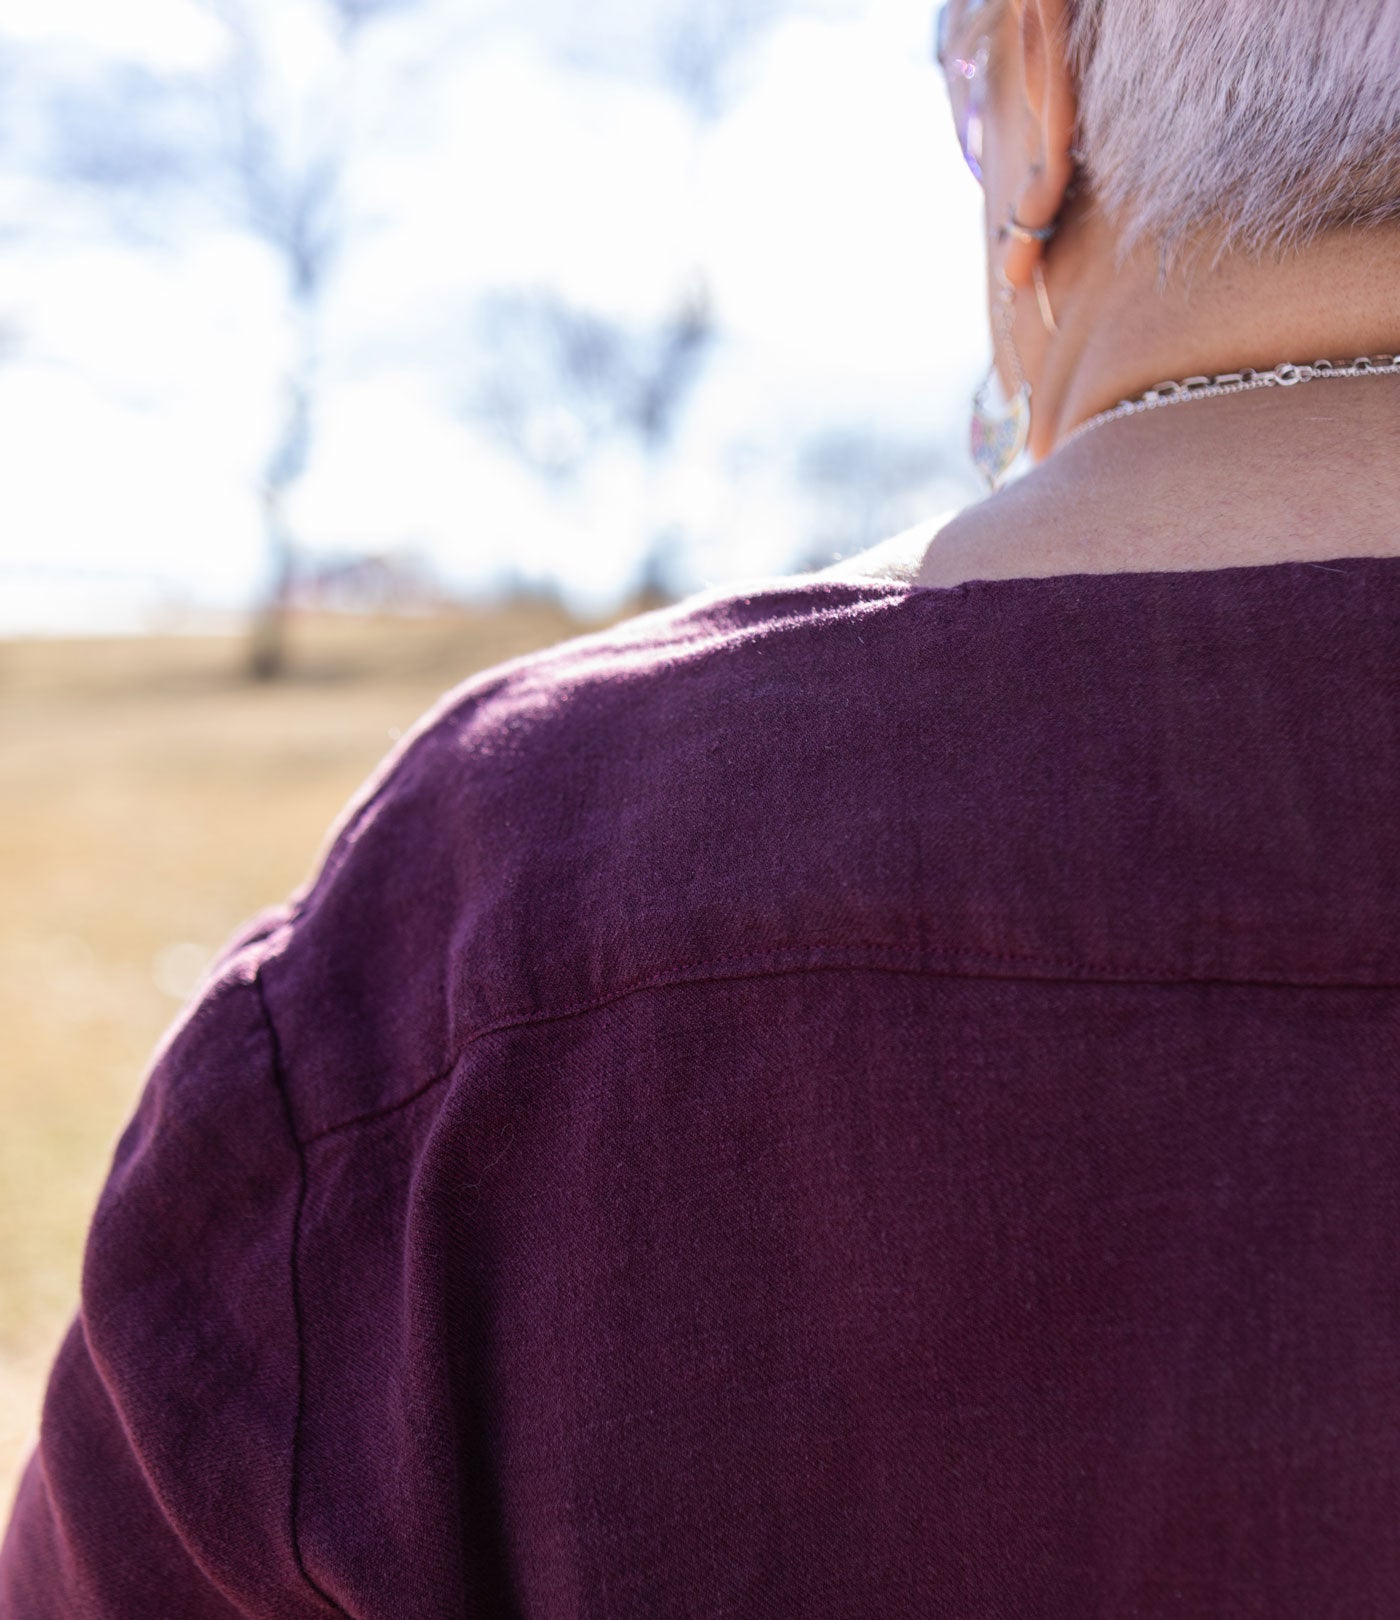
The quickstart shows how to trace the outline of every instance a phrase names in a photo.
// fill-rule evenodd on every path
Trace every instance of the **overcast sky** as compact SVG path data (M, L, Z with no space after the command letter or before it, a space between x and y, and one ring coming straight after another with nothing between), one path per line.
M579 11L559 0L513 0L509 7L429 0L365 31L357 63L353 231L325 306L323 378L311 464L290 505L297 534L311 550L419 548L455 584L487 583L502 564L559 580L580 607L605 606L625 589L646 526L661 509L690 532L697 584L779 570L812 529L839 538L841 510L821 515L793 472L801 445L831 430L947 446L953 479L913 496L943 507L972 491L963 448L966 401L985 360L979 196L953 144L922 5L876 0L788 8L736 63L721 103L702 108L665 79L643 33L657 5L615 0ZM0 68L24 84L0 143L0 629L116 622L161 599L236 605L256 586L263 557L257 474L267 454L291 338L284 275L273 253L196 196L116 208L104 193L36 174L52 130L55 89L80 111L123 66L173 80L217 65L227 38L193 0L7 0L0 16ZM645 326L671 309L703 270L721 335L682 418L674 452L648 484L636 449L619 442L564 488L542 483L466 409L479 358L478 300L494 290L541 289L619 323ZM337 60L316 0L282 0L266 14L291 120Z

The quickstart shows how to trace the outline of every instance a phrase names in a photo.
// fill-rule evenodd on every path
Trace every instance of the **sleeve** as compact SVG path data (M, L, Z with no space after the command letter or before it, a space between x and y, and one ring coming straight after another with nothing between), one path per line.
M300 1353L294 1283L294 1248L303 1166L292 1130L275 1034L268 1021L250 944L268 928L249 927L156 1053L135 1111L121 1135L89 1229L84 1254L80 1307L51 1369L36 1446L22 1478L0 1554L0 1613L8 1620L133 1620L137 1617L224 1620L231 1616L295 1617L340 1613L302 1570L295 1542L293 1503Z

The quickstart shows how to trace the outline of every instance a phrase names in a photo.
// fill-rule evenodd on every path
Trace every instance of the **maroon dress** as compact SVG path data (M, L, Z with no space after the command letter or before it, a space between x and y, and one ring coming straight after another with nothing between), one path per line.
M41 1431L0 1554L4 1620L224 1620L228 1618L987 1620L1176 1616L1368 1620L1400 1616L1400 557L1190 571L973 582L948 589L809 578L713 592L487 670L451 692L394 752L341 819L313 882L242 931L158 1053L91 1224L79 1313L51 1372Z

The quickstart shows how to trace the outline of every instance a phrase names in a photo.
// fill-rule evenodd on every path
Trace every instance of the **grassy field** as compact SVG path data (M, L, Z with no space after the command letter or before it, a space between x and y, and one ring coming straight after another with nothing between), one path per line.
M244 678L242 641L220 637L0 642L0 1158L0 1513L7 1517L20 1466L32 1445L47 1367L76 1304L82 1240L118 1135L135 1102L152 1050L212 954L252 912L283 897L309 874L329 823L394 740L446 689L477 670L590 629L545 601L431 620L312 619L293 627L291 670L284 681L260 686Z

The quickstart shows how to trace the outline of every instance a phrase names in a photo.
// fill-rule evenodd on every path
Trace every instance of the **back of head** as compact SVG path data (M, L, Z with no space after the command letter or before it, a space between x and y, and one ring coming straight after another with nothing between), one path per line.
M1071 0L1069 47L1080 85L1079 149L1089 190L1117 227L1123 256L1145 240L1157 241L1166 265L1206 238L1219 250L1261 254L1303 245L1325 230L1400 219L1400 0Z

